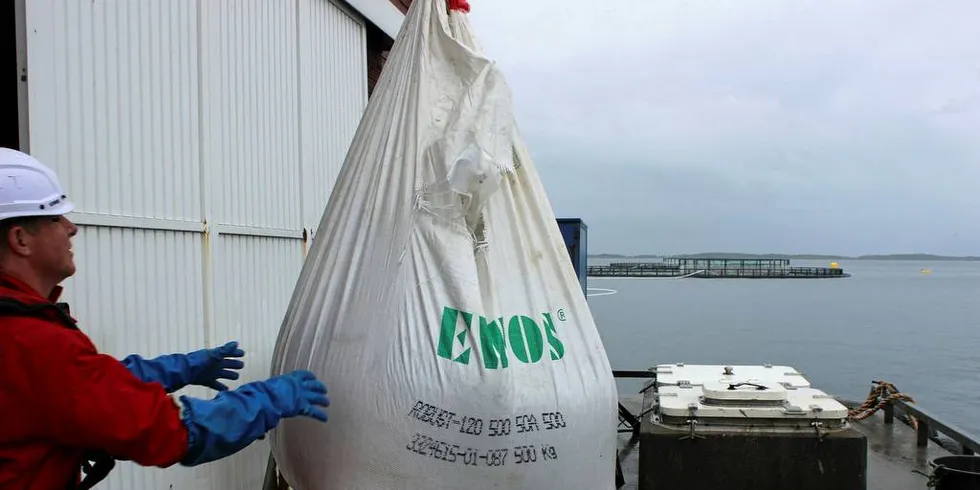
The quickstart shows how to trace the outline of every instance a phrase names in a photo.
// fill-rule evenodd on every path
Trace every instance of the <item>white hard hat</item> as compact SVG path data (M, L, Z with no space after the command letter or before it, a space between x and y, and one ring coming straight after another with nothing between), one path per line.
M0 221L11 218L37 216L51 216L67 214L74 210L74 203L68 200L66 194L61 187L54 172L35 158L22 152L7 148L0 148Z

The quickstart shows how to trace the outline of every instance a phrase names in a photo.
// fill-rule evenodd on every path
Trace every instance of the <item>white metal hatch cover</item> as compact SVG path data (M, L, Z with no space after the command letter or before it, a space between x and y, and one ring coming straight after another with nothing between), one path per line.
M831 396L815 388L794 369L782 366L722 366L700 365L688 366L664 365L658 367L659 412L662 416L674 418L696 417L701 420L710 419L742 420L748 423L797 419L808 420L839 420L847 417L847 408ZM660 369L665 366L672 368L672 373Z
M750 377L758 379L767 379L797 387L809 387L810 383L800 372L790 366L756 365L689 365L682 363L674 364L661 364L656 367L658 385L675 385L684 382L700 385L703 380L716 378L730 372L732 377Z

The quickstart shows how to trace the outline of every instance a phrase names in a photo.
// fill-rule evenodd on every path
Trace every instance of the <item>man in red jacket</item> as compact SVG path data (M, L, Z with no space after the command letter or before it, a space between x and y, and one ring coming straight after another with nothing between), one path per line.
M51 170L26 153L0 147L0 415L0 490L88 488L104 476L117 458L146 466L198 465L234 454L276 426L281 419L303 415L324 422L328 417L318 406L327 407L326 387L308 371L299 371L227 390L218 378L236 379L243 353L234 342L218 348L149 359L131 355L122 361L101 353L77 326L66 305L58 303L62 281L75 273L71 241L78 229L65 215L74 209ZM170 396L171 392L191 384L211 387L220 391L212 400Z

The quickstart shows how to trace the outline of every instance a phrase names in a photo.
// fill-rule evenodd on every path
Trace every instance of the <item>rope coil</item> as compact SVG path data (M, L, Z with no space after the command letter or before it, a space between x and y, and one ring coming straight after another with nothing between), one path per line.
M871 416L893 401L900 400L911 403L915 403L914 399L910 396L901 392L891 383L879 380L873 380L871 389L868 396L863 404L859 407L848 411L848 418L855 421L863 420ZM914 429L918 429L918 423L915 417L909 414L905 414L901 419Z

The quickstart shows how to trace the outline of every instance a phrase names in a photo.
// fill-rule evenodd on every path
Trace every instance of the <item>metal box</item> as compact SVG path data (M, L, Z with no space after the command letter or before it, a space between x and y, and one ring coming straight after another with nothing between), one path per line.
M558 218L557 221L561 232L563 236L565 245L582 288L583 292L587 297L587 265L588 261L587 246L588 241L587 226L580 218Z
M640 421L639 489L696 490L714 488L750 488L754 490L827 490L866 490L867 442L865 436L851 427L847 419L847 408L831 396L815 388L795 369L785 366L727 366L668 364L657 366L651 387L645 392L644 406L650 410Z

